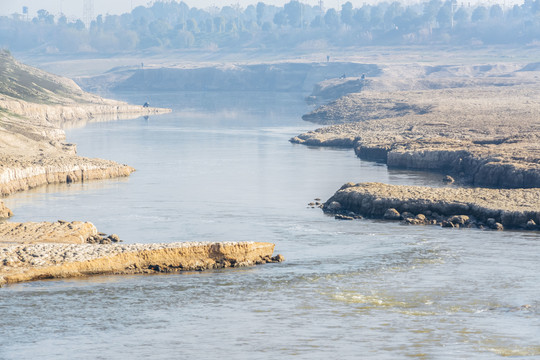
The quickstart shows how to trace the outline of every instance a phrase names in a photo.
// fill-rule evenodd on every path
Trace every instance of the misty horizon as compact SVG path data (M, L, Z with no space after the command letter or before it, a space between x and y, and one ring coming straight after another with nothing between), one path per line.
M8 5L4 0L0 5L0 16L9 16L13 14L22 14L24 6L28 8L28 17L34 17L37 15L37 11L43 9L56 16L63 14L70 19L81 19L84 17L83 0L72 1L60 0L11 0ZM106 0L93 0L93 13L90 17L94 18L100 15L117 15L130 12L137 6L148 6L157 1L139 0L116 0L113 2ZM185 2L188 6L206 9L213 7L233 6L238 5L243 8L245 8L250 5L256 5L261 0L244 0L228 1L219 3L214 0L185 0L176 2ZM323 4L325 8L335 8L339 10L346 0L324 0ZM498 4L504 7L509 7L515 4L522 4L523 1L504 1L498 1L490 2L491 5ZM376 0L365 1L353 0L351 2L354 7L359 7L365 4L373 5L381 2ZM267 0L262 2L269 5L283 6L290 0ZM476 5L482 2L479 0L474 0L470 1L458 1L458 5ZM314 6L319 4L319 0L301 0L300 2L304 4ZM398 1L402 4L417 4L423 1Z

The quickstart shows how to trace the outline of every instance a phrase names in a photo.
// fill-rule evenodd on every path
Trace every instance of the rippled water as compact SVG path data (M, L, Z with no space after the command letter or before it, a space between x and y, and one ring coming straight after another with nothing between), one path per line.
M387 170L383 165L358 160L350 150L312 148L288 143L289 137L316 127L299 119L308 110L299 94L218 94L180 93L151 95L152 105L171 106L176 110L171 115L113 122L94 123L67 132L69 140L77 143L80 155L109 158L134 166L138 171L126 179L44 187L4 199L16 214L12 221L67 219L92 221L102 232L117 233L127 242L144 242L253 240L274 242L287 262L250 268L153 276L105 276L85 279L46 281L8 286L0 289L0 359L42 359L209 358L259 359L288 358L311 359L394 359L398 358L447 359L465 358L492 359L501 355L540 358L540 237L539 233L443 229L369 220L339 222L305 205L316 197L326 199L345 182L378 181L396 184L440 184L440 175ZM149 99L137 94L116 94L139 104Z

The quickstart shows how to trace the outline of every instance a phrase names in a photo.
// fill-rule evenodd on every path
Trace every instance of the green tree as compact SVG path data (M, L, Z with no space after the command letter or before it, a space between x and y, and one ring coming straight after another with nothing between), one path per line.
M341 22L347 25L350 26L353 24L353 14L354 16L353 10L353 6L351 2L347 1L346 3L342 5L341 14Z
M258 2L256 6L256 10L257 24L260 25L261 25L264 17L265 16L266 6L263 2Z
M191 18L186 21L186 29L193 34L194 34L199 32L199 28L196 20L192 18Z
M370 7L368 6L362 6L361 8L357 10L354 14L354 18L353 18L355 27L364 28L368 26L370 21Z
M394 2L389 5L384 14L384 18L385 27L389 28L393 25L395 24L394 19L399 16L403 13L403 9L400 3L398 2Z
M294 27L300 27L302 24L302 6L299 1L293 0L284 5L283 11L286 18L286 22L290 25Z
M277 26L281 28L282 26L286 24L286 16L284 12L282 11L278 11L274 16L273 21Z
M454 16L454 20L456 24L461 25L468 23L470 20L470 15L468 11L467 11L465 7L461 6L455 13Z
M453 15L452 10L452 5L451 3L447 1L438 11L436 19L438 23L441 28L448 28L451 26L452 22Z
M225 31L225 26L226 22L224 17L222 16L217 16L219 17L215 17L213 21L214 23L214 27L216 32L220 33Z
M433 23L436 19L438 13L442 4L443 3L439 0L430 0L430 1L424 4L424 12L423 10L424 21L429 24Z
M492 19L502 19L504 16L503 10L500 5L496 4L490 7L489 16Z
M340 23L339 21L339 17L335 9L333 8L329 8L331 9L328 9L324 17L324 21L327 27L328 27L332 29L336 29L338 28Z
M471 18L472 22L478 22L486 20L488 17L488 11L486 7L482 6L477 6L472 13Z

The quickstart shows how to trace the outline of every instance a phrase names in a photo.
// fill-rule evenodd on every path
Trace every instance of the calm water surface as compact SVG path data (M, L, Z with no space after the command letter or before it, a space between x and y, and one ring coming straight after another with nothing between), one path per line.
M540 358L540 235L536 233L441 229L367 220L341 223L305 205L317 197L327 200L344 182L377 181L395 184L424 184L440 186L440 175L387 170L386 166L358 160L351 150L309 148L288 143L288 138L316 127L299 119L308 109L300 94L190 93L142 95L115 94L137 104L151 99L151 105L173 107L172 115L92 124L67 131L68 140L78 144L79 155L107 158L134 166L138 171L126 179L44 187L7 198L5 202L16 214L12 221L89 220L106 233L117 233L127 242L222 241L266 241L276 243L276 252L284 255L287 262L251 268L152 276L112 276L11 285L0 289L0 359L124 359L128 358L249 359L297 358L302 359L457 359L492 359L506 355L528 359Z

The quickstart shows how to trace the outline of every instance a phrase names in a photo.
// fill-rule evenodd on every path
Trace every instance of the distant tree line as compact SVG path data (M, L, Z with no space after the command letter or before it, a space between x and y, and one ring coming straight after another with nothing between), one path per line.
M65 16L55 17L43 9L38 11L36 17L29 19L23 14L14 14L9 17L0 17L0 46L19 51L74 53L94 52L115 53L156 48L169 49L202 48L211 49L229 48L235 50L244 48L259 49L287 49L296 48L313 49L331 46L385 45L442 44L535 44L540 42L540 0L526 0L523 4L503 9L498 3L490 6L479 5L470 7L454 0L433 0L413 5L405 5L399 2L386 2L354 8L351 2L345 2L339 11L333 8L323 9L293 0L281 7L269 5L262 2L243 8L236 6L213 7L205 9L191 8L183 2L155 2L149 7L140 6L122 15L100 15L87 26L81 20L69 21Z

